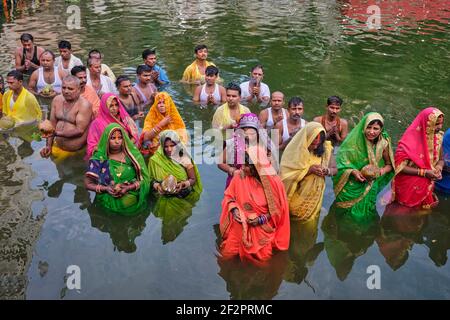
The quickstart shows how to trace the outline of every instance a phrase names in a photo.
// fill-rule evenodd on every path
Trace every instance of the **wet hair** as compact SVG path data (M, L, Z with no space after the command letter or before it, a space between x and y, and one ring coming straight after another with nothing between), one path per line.
M61 40L60 42L59 40L58 47L60 49L67 49L71 50L71 44L70 42L65 40Z
M316 156L320 157L324 154L325 150L324 144L326 136L324 131L321 131L319 135L320 135L320 142L318 146L313 152Z
M80 66L76 66L71 69L71 75L76 76L76 74L80 73L81 72L86 72L86 67L81 65Z
M65 82L69 82L69 83L73 82L77 84L78 87L80 87L80 80L76 77L72 75L69 75L65 76L62 80L63 84Z
M150 55L156 55L156 50L149 49L145 49L142 53L142 57L144 60Z
M49 50L45 50L39 57L40 58L45 54L50 54L52 57L54 61L56 59L56 55L52 52L54 51Z
M219 69L217 67L213 66L208 66L205 70L205 75L212 76L210 75L215 75L217 76L219 72Z
M261 69L264 74L264 70L263 65L259 64L257 65L255 65L251 70L252 73L255 69Z
M121 75L118 77L117 78L115 82L116 87L119 88L119 86L120 86L122 82L126 81L130 81L129 77L125 75Z
M145 64L141 64L143 65L139 65L136 70L136 74L139 75L140 75L144 72L151 72L152 70L152 68Z
M100 51L96 49L93 49L89 51L88 56L90 58L91 58L91 54L96 53L98 53L100 56L100 60L102 57L102 55Z
M231 82L227 85L226 89L227 91L230 90L234 90L239 92L239 95L241 95L241 89L239 85L233 82Z
M295 96L291 98L288 103L288 108L292 107L290 106L294 106L303 105L304 104L304 100L301 98L297 96Z
M340 97L336 96L330 96L327 100L327 105L331 105L333 104L341 106L343 104L343 100Z
M383 122L378 119L375 119L375 120L370 121L367 126L377 124L379 125L382 130L383 126ZM381 133L380 134L376 139L374 139L373 143L376 144L377 144L378 141L380 137Z
M33 36L31 34L27 33L23 33L20 37L20 39L22 42L25 41L32 41L33 43L34 39Z
M13 77L17 80L19 81L23 81L23 76L22 72L21 72L17 70L13 70L9 72L8 71L7 77Z
M204 49L208 49L206 45L202 44L199 45L197 45L194 49L195 54L196 53L200 50Z

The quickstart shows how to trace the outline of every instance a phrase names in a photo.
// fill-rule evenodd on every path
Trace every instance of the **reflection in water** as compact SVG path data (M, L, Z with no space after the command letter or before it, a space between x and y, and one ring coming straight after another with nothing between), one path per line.
M166 244L176 239L180 235L187 223L188 218L192 215L192 211L200 197L198 193L193 192L185 198L172 197L162 196L151 200L152 204L153 204L152 211L155 216L162 219L161 239L163 244Z
M329 261L336 271L337 276L341 281L345 280L352 269L355 260L360 256L364 255L369 247L371 247L379 232L379 228L378 219L374 219L370 221L358 222L348 215L338 213L334 204L330 209L330 212L324 219L321 227L324 234L324 245Z
M394 270L396 270L405 264L409 256L409 252L415 243L419 244L423 243L422 235L421 233L426 222L430 211L416 210L393 203L387 206L381 220L381 231L379 236L376 240L381 253L385 258L387 264Z
M286 271L285 278L286 281L293 282L299 284L303 281L307 282L306 277L308 273L308 269L312 267L315 261L324 248L324 242L317 243L319 217L316 218L306 222L298 221L291 221L291 237L289 251L289 256L290 260Z
M0 175L0 287L0 299L24 299L28 280L26 275L29 265L35 242L39 235L46 213L45 209L39 215L33 215L31 207L33 201L42 201L42 195L40 191L30 189L29 184L33 176L30 166L19 159L29 153L29 143L10 137L7 142L4 136L0 136L0 162L3 169ZM21 155L17 156L20 150Z
M225 280L227 289L230 294L230 299L271 299L278 294L278 290L282 282L288 260L288 252L276 252L272 258L266 262L257 266L251 263L242 262L239 258L225 259L218 257L218 264L220 268L219 275Z

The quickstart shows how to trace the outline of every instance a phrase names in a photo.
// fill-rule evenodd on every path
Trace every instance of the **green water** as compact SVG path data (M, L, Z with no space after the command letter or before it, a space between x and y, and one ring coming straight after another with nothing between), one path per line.
M243 298L251 299L416 298L449 298L450 271L446 253L450 245L450 201L442 195L440 206L431 214L416 218L396 218L382 217L380 223L368 228L351 227L326 215L334 199L329 180L320 220L309 225L292 224L291 250L276 256L266 268L257 268L234 261L225 264L216 260L216 233L226 176L214 166L199 165L205 191L196 207L179 216L169 216L149 210L146 214L132 218L110 217L94 210L91 205L94 195L86 191L83 185L84 162L77 158L58 166L49 160L41 159L39 153L45 142L26 142L27 133L17 132L0 136L0 298L55 299L105 298L146 299L214 299ZM305 101L305 119L323 113L327 96L338 95L344 99L342 117L355 121L366 111L380 111L386 119L386 126L395 142L420 109L433 104L448 114L450 55L450 7L433 8L433 20L422 20L406 9L397 24L385 25L377 32L367 32L365 21L346 16L351 1L143 1L21 1L13 8L2 8L0 43L0 72L4 75L12 66L12 53L22 32L32 32L38 44L56 51L58 39L66 39L72 42L75 55L84 60L89 49L96 48L104 53L104 60L116 74L133 74L143 48L156 47L160 64L165 67L172 82L168 89L190 130L195 120L202 120L204 128L208 128L215 109L199 109L190 102L190 89L178 83L184 69L193 59L193 47L200 42L208 45L210 59L218 65L225 81L245 81L253 64L262 63L265 68L264 80L272 91L281 90L289 97L299 94ZM68 265L78 265L81 270L81 291L67 290L65 282ZM72 4L79 5L81 12L81 30L67 30L65 9ZM381 268L381 290L368 290L366 268L375 264ZM397 12L383 11L382 21L392 21ZM378 204L379 214L383 216L384 206Z

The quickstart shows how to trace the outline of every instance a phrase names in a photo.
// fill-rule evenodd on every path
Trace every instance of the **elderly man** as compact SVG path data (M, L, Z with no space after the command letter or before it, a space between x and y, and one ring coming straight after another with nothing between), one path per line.
M52 102L51 109L50 120L55 130L53 135L47 138L47 145L40 151L41 156L46 158L52 155L58 163L71 156L84 152L84 148L86 144L88 129L92 115L91 105L88 101L80 96L80 82L76 76L68 76L63 79L62 94L55 97Z
M99 98L105 93L112 93L117 94L116 88L113 82L109 77L102 74L101 71L101 60L94 58L89 58L87 66L88 67L87 80L87 84L92 86L95 90Z
M58 69L55 65L55 56L53 52L49 50L45 50L42 54L40 58L41 65L38 69L34 71L29 80L28 85L29 90L34 94L40 96L44 98L52 98L61 93L61 86L62 84L60 75Z

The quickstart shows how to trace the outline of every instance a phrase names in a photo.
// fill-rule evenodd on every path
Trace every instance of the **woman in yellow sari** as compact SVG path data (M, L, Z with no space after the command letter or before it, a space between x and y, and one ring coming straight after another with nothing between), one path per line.
M143 131L141 136L142 148L141 152L153 155L159 145L160 133L165 130L173 130L177 132L181 140L185 145L188 141L188 137L185 124L178 111L170 95L166 92L160 92L155 96L155 100L148 113L145 119Z
M320 213L325 187L325 175L335 175L337 171L335 162L332 152L333 148L330 142L325 140L326 134L324 127L320 123L314 122L310 122L295 135L284 151L281 161L281 177L286 189L288 198L291 217L294 220L301 220L305 221L317 217Z

